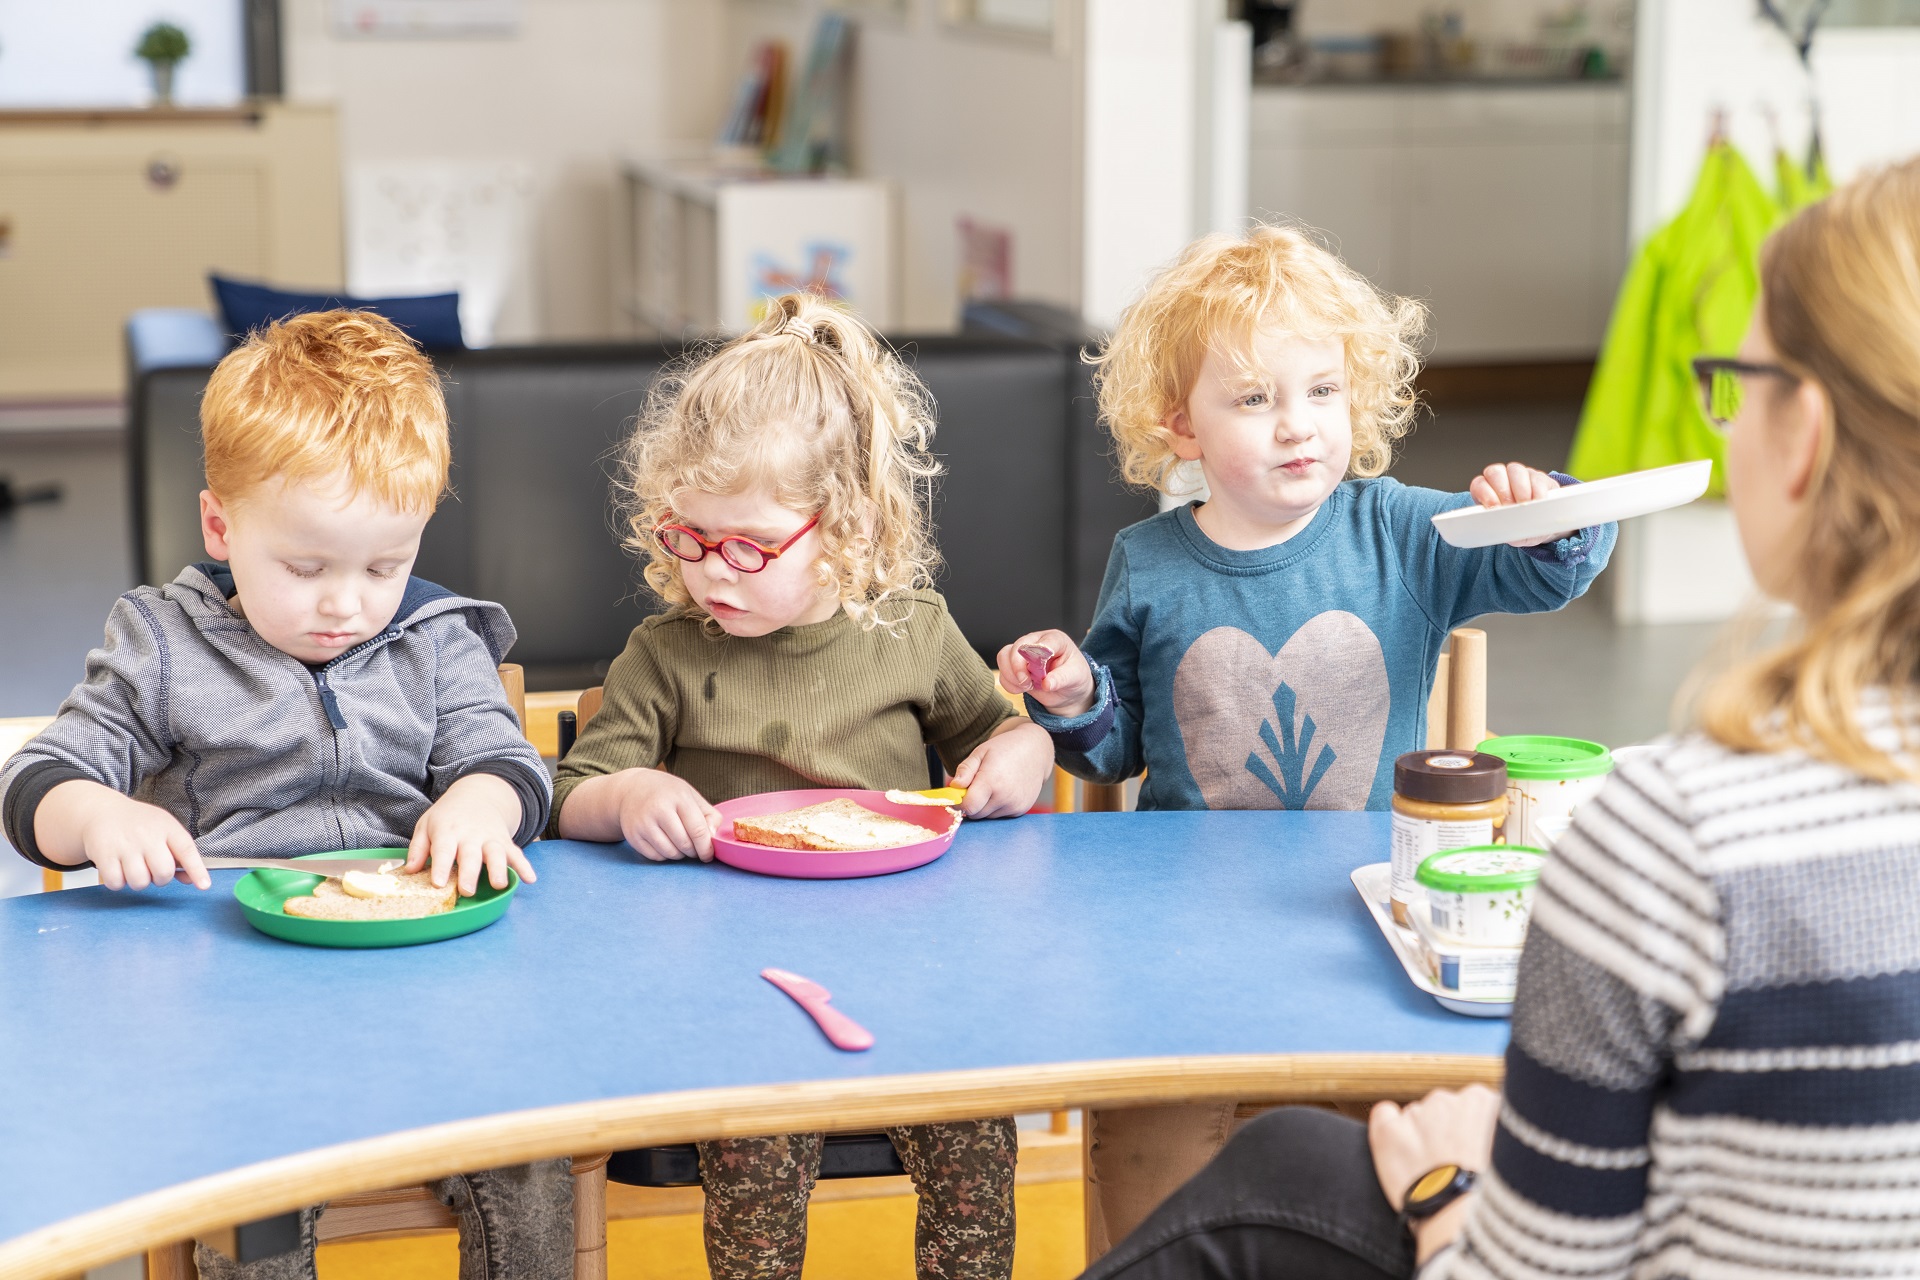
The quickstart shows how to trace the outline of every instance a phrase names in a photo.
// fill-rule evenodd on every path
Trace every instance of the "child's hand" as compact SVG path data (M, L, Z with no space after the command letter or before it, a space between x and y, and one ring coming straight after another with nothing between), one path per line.
M997 656L997 670L1002 687L1013 694L1029 693L1052 714L1066 717L1083 714L1094 706L1096 690L1090 666L1072 639L1059 630L1046 630L1027 634L1001 649ZM1052 652L1043 683L1037 686L1032 682L1027 663L1017 650L1028 645L1042 646Z
M529 884L537 878L527 857L513 841L522 817L518 795L509 783L491 774L474 773L458 779L417 821L403 870L414 873L431 863L433 884L442 887L457 870L458 890L462 896L472 896L477 890L481 868L486 868L490 885L503 890L510 884L507 870L510 865Z
M1522 503L1546 496L1562 486L1551 475L1516 462L1488 466L1470 485L1470 494L1481 507L1491 508ZM1537 538L1516 541L1508 545L1522 547L1550 543L1575 534L1577 529Z
M212 884L191 836L173 815L153 805L135 800L105 786L77 779L61 783L47 793L35 815L35 839L53 861L68 862L62 853L75 855L71 865L90 861L98 870L100 884L111 890L142 890L178 879L205 890Z
M689 782L660 769L634 768L613 776L622 783L618 814L620 836L643 856L654 861L667 861L693 857L710 862L713 857L712 837L724 819Z
M1029 720L1009 719L965 759L955 772L954 783L967 789L960 808L967 818L991 818L1024 814L1032 808L1054 767L1054 753L1050 735Z

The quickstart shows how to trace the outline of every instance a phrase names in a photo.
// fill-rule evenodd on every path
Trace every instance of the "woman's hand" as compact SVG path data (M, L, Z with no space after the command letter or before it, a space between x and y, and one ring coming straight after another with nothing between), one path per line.
M456 780L416 823L403 869L413 873L431 864L433 884L442 885L455 876L460 896L472 896L477 890L480 873L484 869L493 888L504 889L509 885L509 866L530 884L537 878L526 855L513 841L522 817L519 795L509 783L493 774L473 773Z
M1013 694L1029 693L1050 713L1065 717L1081 715L1093 707L1097 693L1091 668L1073 640L1062 631L1045 630L1026 634L1001 649L997 656L997 670L1002 687ZM1025 646L1040 646L1051 652L1043 680L1038 686L1032 681L1027 661L1018 651Z
M967 789L960 808L967 818L991 818L1024 814L1032 808L1053 769L1054 755L1050 736L1040 727L1025 719L1008 719L961 763L954 775L955 784Z
M1412 1183L1439 1165L1454 1164L1479 1172L1488 1166L1500 1108L1500 1093L1481 1085L1472 1085L1461 1091L1438 1090L1403 1108L1389 1101L1376 1104L1369 1116L1369 1143L1381 1188L1391 1206L1398 1212ZM1455 1238L1469 1194L1428 1219L1414 1224L1418 1260L1422 1261Z
M1517 462L1488 466L1470 485L1470 494L1481 507L1491 508L1522 503L1546 496L1560 488L1560 482L1546 473ZM1513 542L1509 545L1521 547L1550 543L1575 534L1578 530L1570 530L1544 537Z

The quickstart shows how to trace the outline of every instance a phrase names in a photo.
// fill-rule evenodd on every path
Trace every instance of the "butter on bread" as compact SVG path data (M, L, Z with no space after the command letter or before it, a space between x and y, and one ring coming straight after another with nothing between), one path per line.
M762 846L803 851L838 852L896 848L933 839L939 834L925 827L874 812L846 797L789 811L734 819L733 835L736 840Z
M298 917L340 921L383 921L416 919L453 910L457 899L457 888L452 877L444 888L433 887L429 869L412 873L390 872L377 873L379 896L358 896L347 891L339 878L330 877L315 885L310 895L287 898L282 905L285 914ZM393 881L391 892L384 882ZM370 887L357 882L356 888Z

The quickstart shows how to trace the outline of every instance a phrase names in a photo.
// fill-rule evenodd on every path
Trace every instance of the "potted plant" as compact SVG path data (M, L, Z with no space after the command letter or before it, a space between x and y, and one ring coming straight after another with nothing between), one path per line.
M157 22L145 31L134 51L135 55L149 63L155 94L155 105L164 107L172 105L174 71L177 64L189 55L192 48L187 33L178 26L164 22Z

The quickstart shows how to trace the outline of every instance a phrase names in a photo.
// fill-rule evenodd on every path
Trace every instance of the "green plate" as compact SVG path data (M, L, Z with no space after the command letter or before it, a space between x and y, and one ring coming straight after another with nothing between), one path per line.
M233 891L249 923L260 932L288 941L317 946L348 948L383 948L437 942L475 932L495 922L506 911L519 884L518 874L509 869L509 886L503 890L492 889L483 872L476 895L457 898L454 910L412 920L360 921L321 920L288 915L281 906L286 899L308 893L323 877L291 870L255 869L240 878ZM318 858L404 857L405 850L365 849L305 855Z

